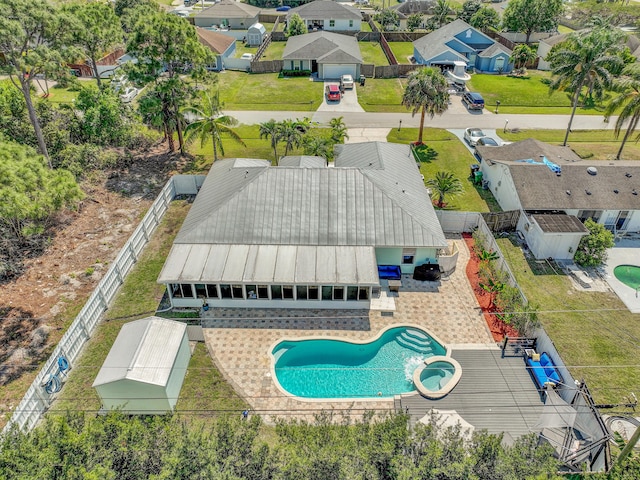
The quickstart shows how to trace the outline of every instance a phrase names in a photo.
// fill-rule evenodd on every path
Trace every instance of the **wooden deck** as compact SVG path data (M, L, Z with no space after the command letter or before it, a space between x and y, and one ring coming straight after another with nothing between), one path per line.
M395 402L396 409L409 412L412 424L416 422L432 409L454 410L477 429L485 429L490 433L504 432L506 442L511 443L516 437L532 432L531 427L536 424L542 411L543 403L537 390L526 368L522 357L510 357L502 358L500 349L486 350L465 349L452 351L452 356L462 365L462 377L457 386L444 398L437 400L429 400L417 394L399 397Z

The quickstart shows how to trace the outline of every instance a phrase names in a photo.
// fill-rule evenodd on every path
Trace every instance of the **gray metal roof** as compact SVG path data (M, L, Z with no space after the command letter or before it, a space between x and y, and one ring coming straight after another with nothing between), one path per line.
M159 283L223 283L246 284L284 284L379 285L375 249L367 246L317 246L283 245L229 245L225 244L209 245L198 244L192 245L174 244L158 279Z
M162 386L166 386L173 367L186 330L186 324L157 317L149 317L144 319L134 321L123 325L93 384L94 387L122 380L129 380Z
M327 162L323 157L315 156L308 156L302 155L300 156L286 156L281 158L278 163L279 166L293 167L310 168L323 168L327 166Z
M313 20L344 19L362 20L362 15L359 10L350 6L339 3L332 0L316 0L309 3L291 9L287 15L287 21L295 12L303 19Z
M412 423L425 415L432 409L445 410L454 410L477 429L485 429L494 434L504 432L507 443L512 443L515 438L532 432L543 410L543 403L521 356L501 358L500 349L483 350L473 349L456 350L454 346L452 357L458 361L462 368L462 377L457 386L444 398L437 400L429 400L417 394L401 397L401 408L409 407Z
M356 37L324 31L320 31L311 33L289 37L282 56L283 60L316 60L321 63L353 63L362 64L363 62L359 46Z
M460 19L458 19L418 39L413 42L414 48L419 52L423 59L428 60L445 51L450 51L459 54L455 50L449 47L447 43L454 39L459 42L465 44L464 40L455 36L468 29L474 30L486 37L489 42L496 43L492 39Z
M225 159L214 163L175 241L179 244L297 245L325 246L430 247L444 248L447 243L408 145L375 142L345 145L340 149L334 168L271 167L262 159L249 164L247 160ZM371 169L369 162L378 166Z

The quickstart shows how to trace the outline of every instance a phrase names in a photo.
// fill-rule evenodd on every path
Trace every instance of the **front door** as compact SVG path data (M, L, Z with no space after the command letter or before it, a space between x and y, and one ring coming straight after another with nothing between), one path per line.
M626 230L628 224L631 217L630 212L628 211L620 211L617 217L616 224L616 230L618 231L622 231Z

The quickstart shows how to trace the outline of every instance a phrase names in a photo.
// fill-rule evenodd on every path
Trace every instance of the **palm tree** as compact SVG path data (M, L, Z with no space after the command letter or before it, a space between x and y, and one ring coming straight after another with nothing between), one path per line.
M442 115L448 108L449 96L447 82L443 74L438 69L431 67L424 67L414 71L409 75L409 79L403 95L402 104L408 108L412 108L412 117L420 110L421 114L419 133L417 144L423 144L423 134L425 114L429 113L431 120L435 114Z
M303 135L298 122L290 119L286 119L279 123L279 139L285 143L285 151L284 156L287 156L290 150L295 147L299 147L302 141Z
M311 135L304 137L304 154L307 155L319 156L324 158L328 160L331 156L331 149L332 145L330 141L323 137L319 137Z
M437 0L436 4L433 7L433 18L438 28L439 28L448 23L448 16L451 11L451 3L447 0Z
M614 98L605 110L605 116L606 120L616 111L620 109L618 118L616 122L614 132L617 139L624 125L628 121L625 134L615 159L620 161L623 148L628 139L635 130L640 119L640 65L636 64L632 64L623 69L623 77L615 81L614 85L614 89L620 92L618 96ZM636 140L640 139L640 135L637 135Z
M575 34L550 53L547 58L551 66L553 79L550 85L550 91L563 90L572 92L572 111L562 146L566 146L572 123L583 87L588 86L590 96L595 92L599 95L611 84L611 70L620 67L623 59L616 53L620 50L621 34L615 29L596 28L588 32Z
M259 134L261 138L271 139L271 146L274 152L274 157L276 164L278 163L277 146L280 140L280 130L279 125L274 119L270 119L269 121L261 123L259 126Z
M165 109L166 104L162 99L163 91L153 87L147 90L143 96L139 99L138 110L144 122L151 127L155 129L163 132L164 140L168 141L169 152L174 152L175 148L174 134L175 128L174 117Z
M218 149L223 156L224 150L222 134L226 134L231 138L242 145L246 146L242 139L231 127L238 123L236 119L230 116L221 114L220 111L221 106L217 92L212 92L202 91L197 106L191 106L184 109L184 112L193 115L196 119L187 126L185 130L186 137L189 142L196 138L200 138L202 147L209 138L211 138L214 157L214 162L218 160Z
M330 119L331 138L334 143L343 143L345 139L349 138L346 125L343 120L342 116L335 118Z
M532 48L525 44L520 44L513 48L512 54L509 60L514 63L515 69L523 68L523 70L527 63L534 61L536 58L536 52Z
M440 209L445 205L444 200L446 196L453 197L462 194L464 191L461 180L457 178L450 172L440 171L435 174L435 177L426 181L426 186L430 188L432 193L431 194L433 199L437 199L437 205Z

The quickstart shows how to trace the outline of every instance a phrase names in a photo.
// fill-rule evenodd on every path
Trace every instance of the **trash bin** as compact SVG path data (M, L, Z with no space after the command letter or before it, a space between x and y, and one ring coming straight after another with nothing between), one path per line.
M365 86L365 76L363 75L361 75L359 81L360 79L360 84L361 86Z

